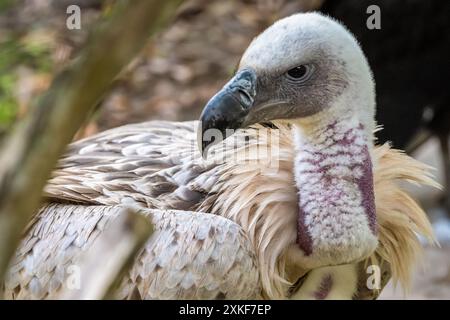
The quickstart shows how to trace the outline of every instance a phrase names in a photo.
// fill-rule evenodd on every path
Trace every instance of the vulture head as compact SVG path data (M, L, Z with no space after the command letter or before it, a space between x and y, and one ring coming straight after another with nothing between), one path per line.
M203 155L208 147L221 139L210 141L209 137L217 137L218 131L225 138L238 129L273 120L281 120L290 124L294 136L296 155L293 168L298 192L297 233L296 244L289 254L303 267L312 268L350 263L364 259L376 249L378 242L374 199L372 157L375 103L374 83L369 65L356 40L344 26L332 19L316 13L304 13L293 15L278 21L253 40L243 55L235 75L207 104L201 115L199 146ZM216 133L209 134L210 129Z
M350 113L359 115L370 136L374 127L375 98L372 74L366 59L356 40L344 26L328 17L315 13L303 13L293 15L278 21L253 40L243 55L235 76L208 102L201 115L201 128L202 140L199 146L204 155L207 147L221 140L205 139L207 130L220 130L223 137L229 136L234 130L247 127L252 124L282 119L294 123L303 123L305 127L319 117L337 117Z

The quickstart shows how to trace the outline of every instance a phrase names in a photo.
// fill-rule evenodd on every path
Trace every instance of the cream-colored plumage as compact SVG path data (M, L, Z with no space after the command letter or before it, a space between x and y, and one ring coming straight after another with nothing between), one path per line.
M76 263L82 251L87 250L123 205L140 206L142 214L152 217L159 231L149 242L124 281L119 298L256 298L260 297L281 298L288 296L289 287L308 271L289 260L289 247L295 243L295 211L297 200L292 169L294 155L290 128L279 124L280 144L280 163L259 158L258 163L239 164L221 163L214 158L204 161L191 146L195 141L195 123L150 122L116 128L72 144L55 171L46 189L46 196L54 202L44 207L32 222L13 263L6 284L6 298L57 298L68 276L67 267ZM374 169L377 211L380 224L380 244L377 252L385 261L390 262L393 278L406 285L420 248L415 232L431 237L432 232L425 214L399 186L402 181L433 185L425 166L403 154L384 145L375 149L377 165ZM258 126L237 133L236 140L249 142L234 151L227 149L227 144L216 146L231 152L241 152L270 144L270 140L256 139L263 128ZM191 276L200 279L187 289L182 289L184 277L189 270L197 270ZM210 212L220 216L191 212L150 210L164 204L164 209L180 208L195 211ZM354 294L366 298L376 296L372 291L369 296L361 285ZM197 246L206 253L199 261L206 263L199 270ZM177 227L180 235L174 243L174 234ZM229 267L236 272L222 273ZM223 260L218 262L208 256ZM189 199L184 195L196 195Z
M172 210L164 211L140 208L138 212L150 218L155 225L156 235L149 241L126 277L117 294L117 298L124 299L193 299L254 298L260 291L255 258L247 237L241 228L230 220L209 214L202 214ZM37 216L34 225L24 239L11 270L12 273L7 282L6 298L23 299L57 299L63 290L70 289L69 281L76 267L80 267L83 252L91 247L99 235L123 210L123 206L84 206L65 204L53 204L45 207ZM83 275L80 273L80 284L83 285ZM210 272L199 272L205 269Z

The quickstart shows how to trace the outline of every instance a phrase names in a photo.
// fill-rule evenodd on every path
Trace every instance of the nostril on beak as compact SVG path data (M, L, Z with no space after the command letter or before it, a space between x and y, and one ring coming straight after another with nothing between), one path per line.
M248 92L242 89L238 89L237 91L239 96L239 99L244 107L249 108L253 103L253 99Z

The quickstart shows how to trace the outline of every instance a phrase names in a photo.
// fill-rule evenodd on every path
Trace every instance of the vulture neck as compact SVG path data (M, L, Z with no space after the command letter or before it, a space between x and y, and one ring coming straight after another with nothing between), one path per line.
M296 155L294 165L296 184L299 196L297 230L297 243L302 252L301 259L303 264L312 268L328 265L335 265L357 261L370 255L377 246L377 227L375 211L371 152L373 145L372 125L353 112L338 112L343 115L337 118L336 113L328 110L317 115L299 120L294 123Z

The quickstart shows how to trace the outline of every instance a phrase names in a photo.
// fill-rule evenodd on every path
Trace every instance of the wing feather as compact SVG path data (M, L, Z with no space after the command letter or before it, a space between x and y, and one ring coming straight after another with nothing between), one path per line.
M139 212L152 220L157 230L137 258L132 268L123 280L117 298L122 299L193 299L197 298L210 299L233 299L244 298L251 299L258 298L260 294L259 279L254 253L249 240L240 226L228 219L210 214L169 210L164 211L139 208ZM65 290L70 289L71 279L82 261L83 253L91 247L102 230L123 210L123 206L87 206L60 204L51 204L44 207L35 218L34 222L17 252L5 282L5 297L9 299L55 299Z

